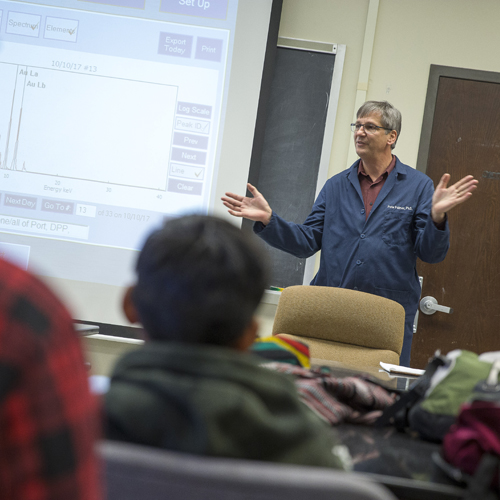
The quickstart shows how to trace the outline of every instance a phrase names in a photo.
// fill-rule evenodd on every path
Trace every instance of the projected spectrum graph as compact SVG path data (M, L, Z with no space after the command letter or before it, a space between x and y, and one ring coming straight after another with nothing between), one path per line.
M0 79L2 90L0 97L0 169L21 171L27 174L40 174L165 191L168 173L168 164L178 87L170 85L7 63L0 63Z

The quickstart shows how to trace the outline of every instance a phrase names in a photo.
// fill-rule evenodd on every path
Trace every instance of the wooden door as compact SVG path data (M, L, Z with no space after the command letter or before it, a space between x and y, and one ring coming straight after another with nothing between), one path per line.
M479 181L478 188L470 200L452 210L449 215L449 223L451 232L450 249L445 260L439 264L418 263L419 276L423 277L422 297L433 296L441 305L453 308L453 314L437 312L432 315L419 314L417 330L414 336L411 363L413 367L424 368L428 360L437 349L444 353L457 348L470 350L478 353L500 349L500 84L488 82L446 77L440 76L438 86L426 172L436 185L443 173L449 172L453 182L468 174L474 175Z

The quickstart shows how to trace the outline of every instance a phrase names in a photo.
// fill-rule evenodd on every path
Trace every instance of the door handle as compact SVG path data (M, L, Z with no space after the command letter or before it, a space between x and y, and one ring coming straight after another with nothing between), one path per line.
M420 309L423 313L427 315L431 315L438 311L449 314L453 313L453 309L449 307L439 305L437 300L431 296L427 296L422 298L420 302Z

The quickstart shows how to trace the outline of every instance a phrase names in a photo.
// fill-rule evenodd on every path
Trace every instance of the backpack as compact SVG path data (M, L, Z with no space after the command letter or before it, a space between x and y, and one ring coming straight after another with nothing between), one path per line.
M393 423L399 430L410 429L417 432L421 438L440 443L456 420L462 404L469 400L477 384L487 379L492 367L492 361L496 358L500 359L500 353L489 353L479 356L472 352L464 350L454 350L443 356L437 353L427 366L424 374L412 384L408 392L402 394L398 400L390 407L386 409L376 423L377 427Z
M493 365L487 379L479 382L475 387L469 401L462 405L456 421L444 437L441 453L433 456L434 461L447 475L455 480L468 486L468 494L465 498L472 499L480 498L484 500L491 498L497 498L492 491L500 492L500 385L497 380L500 369L500 361L495 361Z

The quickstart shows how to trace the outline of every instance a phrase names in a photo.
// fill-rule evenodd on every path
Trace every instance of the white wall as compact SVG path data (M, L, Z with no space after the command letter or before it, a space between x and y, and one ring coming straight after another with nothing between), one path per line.
M434 64L500 72L500 58L497 51L500 46L500 2L496 0L483 0L476 2L467 0L284 0L280 31L280 36L346 44L346 56L331 156L329 174L333 175L348 167L357 157L349 154L349 146L352 141L349 125L354 118L356 109L355 102L363 52L363 43L370 5L378 6L374 41L366 93L366 99L389 100L403 113L403 126L401 138L395 151L402 161L413 166L416 164L430 65Z
M380 4L379 16L369 91L370 97L385 95L401 110L404 118L404 132L401 136L401 143L397 148L401 157L412 165L416 163L430 65L434 64L497 72L500 72L500 58L497 51L500 46L500 2L493 0L482 0L478 2L459 0L421 0L417 2L388 0L383 0ZM387 87L392 87L388 94Z

